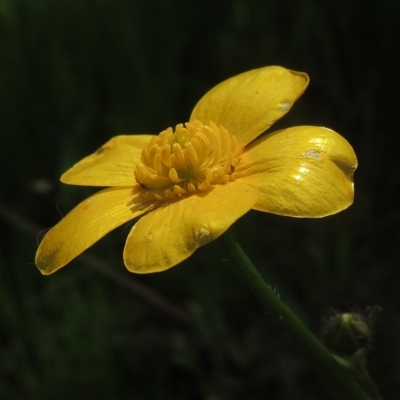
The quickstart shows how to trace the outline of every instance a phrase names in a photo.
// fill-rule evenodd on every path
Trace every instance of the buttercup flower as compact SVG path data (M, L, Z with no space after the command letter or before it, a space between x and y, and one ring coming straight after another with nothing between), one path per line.
M145 273L162 271L174 266L190 256L195 250L220 236L239 218L251 209L294 217L321 217L336 213L348 207L353 201L353 175L357 162L353 149L345 139L330 129L312 126L300 126L279 130L256 139L278 119L287 113L306 88L309 81L307 74L272 66L246 72L222 82L203 96L194 108L188 123L169 128L158 135L142 135L116 136L93 154L83 159L62 175L61 181L68 184L108 187L91 196L78 205L44 236L36 255L36 264L43 274L50 274L65 265L109 232L127 222L140 217L128 235L123 256L126 267L132 272Z

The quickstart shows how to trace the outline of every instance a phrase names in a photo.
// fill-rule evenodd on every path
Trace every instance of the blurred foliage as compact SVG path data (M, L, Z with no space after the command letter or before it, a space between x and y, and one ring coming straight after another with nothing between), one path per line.
M370 371L385 398L400 398L400 293L398 289L397 248L400 239L397 189L400 179L398 156L400 141L397 131L399 62L396 58L400 5L397 0L379 2L265 1L101 0L0 0L0 235L0 398L58 400L73 398L124 399L343 399L343 394L287 332L263 311L228 263L217 242L198 250L193 257L167 272L149 276L133 276L124 270L121 253L128 227L123 227L106 237L90 251L110 266L107 274L81 257L53 276L42 277L32 262L40 235L31 222L46 228L55 224L70 208L89 193L89 189L61 186L57 179L64 170L118 133L154 133L187 120L196 101L213 85L235 74L261 66L276 64L309 73L312 81L308 91L277 127L306 124L325 125L339 132L352 143L359 158L355 205L341 214L321 220L298 220L251 212L234 225L238 239L261 272L299 316L318 334L330 311L362 311L378 303L383 309L369 357ZM143 294L128 285L132 283L149 291Z

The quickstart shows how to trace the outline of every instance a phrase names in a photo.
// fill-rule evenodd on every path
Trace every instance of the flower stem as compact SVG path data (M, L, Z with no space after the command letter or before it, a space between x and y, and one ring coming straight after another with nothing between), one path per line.
M227 231L221 238L226 247L231 257L253 292L268 310L277 316L286 327L309 352L339 381L343 387L352 398L358 400L371 400L371 399L344 368L338 363L333 355L311 332L277 295L271 287L267 285L259 273L233 236L231 232Z

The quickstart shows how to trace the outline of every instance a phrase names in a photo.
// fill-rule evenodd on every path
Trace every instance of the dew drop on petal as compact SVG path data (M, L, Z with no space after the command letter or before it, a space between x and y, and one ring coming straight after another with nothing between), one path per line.
M202 226L196 233L197 238L200 244L205 244L212 240L212 236L211 232L207 229L203 227Z
M321 152L318 150L313 148L309 148L299 157L304 158L311 158L316 160L320 160L321 158Z
M290 108L291 107L291 103L287 102L283 102L285 103L281 103L278 107L280 111L284 111Z

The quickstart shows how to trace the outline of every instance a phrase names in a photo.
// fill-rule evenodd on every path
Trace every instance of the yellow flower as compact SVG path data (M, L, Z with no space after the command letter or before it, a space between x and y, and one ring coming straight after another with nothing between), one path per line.
M323 217L346 209L353 201L353 175L357 162L353 149L345 139L333 131L322 127L302 126L283 129L255 139L290 110L294 103L307 87L309 80L307 74L272 66L246 72L222 82L203 96L195 107L188 123L169 128L158 135L135 135L114 137L96 152L77 163L61 177L61 181L68 184L109 187L83 201L46 234L36 254L36 264L43 274L50 274L65 265L109 232L127 222L140 217L128 235L123 256L126 267L132 272L145 273L162 271L174 266L190 256L195 250L220 236L239 218L251 209L294 217Z

